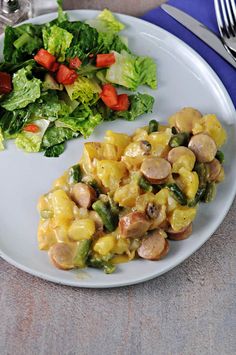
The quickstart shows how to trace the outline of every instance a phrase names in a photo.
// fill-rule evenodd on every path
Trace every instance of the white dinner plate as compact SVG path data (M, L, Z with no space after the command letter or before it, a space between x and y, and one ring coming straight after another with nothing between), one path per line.
M62 271L53 267L49 261L47 252L39 251L37 244L37 227L39 218L36 208L38 197L49 190L54 179L58 177L70 166L76 163L80 158L83 146L84 140L80 139L69 142L64 153L58 158L45 158L42 153L28 154L16 149L13 142L7 143L7 149L0 153L0 244L1 256L11 264L29 273L47 280L66 285L97 288L114 287L133 284L154 278L168 271L179 264L199 248L214 232L223 220L232 203L236 190L236 123L235 110L230 98L223 85L215 73L201 57L187 45L163 29L137 18L123 15L116 15L126 26L124 33L129 39L129 46L133 52L139 55L146 55L155 58L158 66L158 90L154 91L144 87L139 91L148 92L156 98L153 114L146 115L133 122L129 122L121 120L105 123L98 127L89 139L93 141L102 140L105 130L110 129L115 131L131 133L138 127L145 125L151 118L155 118L162 122L166 122L168 116L183 107L190 106L197 108L203 113L215 113L228 131L228 141L224 148L226 160L225 165L226 178L224 182L219 185L216 199L209 205L201 204L193 229L193 234L187 240L176 242L171 242L170 252L162 261L156 261L136 260L125 264L120 264L114 274L108 275L99 270L89 268L82 271ZM71 20L83 20L95 17L99 12L87 10L68 11ZM55 18L56 14L48 14L28 21L34 23L45 23ZM3 35L0 39L0 51L2 51Z

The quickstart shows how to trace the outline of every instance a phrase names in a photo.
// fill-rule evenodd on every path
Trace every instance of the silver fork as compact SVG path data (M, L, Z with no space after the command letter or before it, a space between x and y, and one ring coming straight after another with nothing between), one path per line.
M218 26L221 36L223 42L227 50L233 52L230 54L236 55L236 7L235 0L214 0L215 9Z

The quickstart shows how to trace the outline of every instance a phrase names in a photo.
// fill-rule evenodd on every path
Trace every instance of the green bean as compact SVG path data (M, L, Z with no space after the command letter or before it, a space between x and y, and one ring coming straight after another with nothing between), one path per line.
M100 200L97 200L97 201L93 203L92 207L99 215L100 216L105 227L109 232L111 232L115 230L118 224L118 219L119 221L118 215L112 213L110 205L107 204Z
M167 184L166 186L172 193L172 195L175 200L182 205L186 205L187 203L187 199L185 195L177 185L178 184L172 183L171 184Z
M95 179L92 180L87 183L89 185L95 190L97 197L99 197L99 195L103 193L101 188L98 183Z
M206 185L208 179L209 173L209 169L208 165L207 165L203 163L196 163L194 167L194 171L196 171L198 175L199 179L199 187L202 187Z
M113 200L111 196L108 195L108 200L110 205L111 211L113 215L117 215L118 216L120 211L119 209L119 205Z
M88 261L88 265L95 268L103 269L103 270L106 274L110 274L114 272L116 268L116 266L109 261L107 261L97 258L90 258Z
M138 183L141 188L146 192L152 192L153 190L153 188L151 184L142 176L141 176Z
M213 201L216 195L216 184L213 182L208 182L206 186L205 194L203 195L202 200L203 202L208 203Z
M89 252L91 243L91 240L82 240L78 242L77 251L76 249L76 254L73 261L75 266L80 268L84 268L86 266L86 262L88 257Z
M216 159L222 164L224 161L224 153L222 151L218 150L217 151L217 152L215 156Z
M195 207L197 204L203 197L206 191L206 186L201 186L203 187L199 187L195 196L194 199L190 200L188 203L188 207Z
M155 132L157 132L159 128L159 123L155 120L151 120L149 123L148 130L148 134Z
M79 164L75 165L71 167L70 168L68 172L69 176L69 179L68 180L70 184L73 183L77 183L81 181L82 177L82 173L81 168Z
M180 146L184 146L188 144L189 138L190 137L189 133L185 132L180 132L182 133L178 133L171 137L170 141L169 142L169 146L172 148Z

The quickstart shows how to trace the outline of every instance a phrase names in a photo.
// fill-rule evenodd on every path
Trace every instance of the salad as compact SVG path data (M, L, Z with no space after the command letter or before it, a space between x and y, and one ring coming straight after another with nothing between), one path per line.
M168 125L161 125L155 120L149 121L149 126L139 128L131 136L111 131L105 132L104 142L85 142L82 156L79 162L70 168L54 182L51 190L39 198L38 208L40 215L38 230L38 241L39 249L48 251L50 260L57 268L65 270L76 268L90 267L103 269L105 273L113 273L117 264L139 258L150 260L159 260L167 255L171 246L169 240L179 241L188 238L192 232L192 223L195 219L200 202L209 203L214 199L218 183L224 180L223 154L219 149L226 141L226 132L214 114L203 115L197 109L185 108L170 117Z
M0 150L4 150L4 140L14 139L17 147L27 152L35 152L44 151L46 157L58 157L64 150L66 141L81 136L88 137L93 131L96 126L107 120L123 119L132 121L141 115L152 111L154 98L147 94L118 92L116 88L134 91L141 85L146 85L153 89L157 88L156 69L156 64L153 59L145 56L141 57L130 52L127 39L119 35L125 26L117 20L111 12L105 8L94 20L70 22L67 15L62 9L62 1L58 1L58 17L54 20L43 25L23 24L17 27L6 26L3 52L4 60L0 65Z

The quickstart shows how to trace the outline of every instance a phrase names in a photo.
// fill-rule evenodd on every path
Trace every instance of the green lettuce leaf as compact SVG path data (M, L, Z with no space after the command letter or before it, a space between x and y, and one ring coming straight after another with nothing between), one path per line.
M31 109L23 109L12 111L7 111L3 109L1 109L0 116L0 126L4 134L5 138L9 137L17 133L21 130L25 123L29 121L31 113Z
M129 96L130 106L128 110L126 111L113 111L113 118L122 118L126 120L132 121L134 120L141 115L152 112L153 107L154 103L154 99L151 95L138 93L137 94Z
M117 33L124 29L125 27L125 25L118 21L115 17L112 12L107 9L105 9L94 19L86 21L90 26L95 28L100 32L108 32Z
M36 53L38 49L42 48L42 25L24 24L17 27L8 26L5 28L4 43L4 47L3 52L5 61L14 64L18 64L32 58L32 55Z
M62 4L62 0L57 0L58 8L58 15L57 22L62 23L60 22L68 21L68 15L63 11Z
M98 83L95 79L91 79L84 77L79 76L72 85L65 85L66 90L71 100L73 100L77 99L79 102L84 103L94 103L98 100L99 96L100 91L101 93L101 88Z
M119 53L123 50L124 50L129 53L131 52L128 48L128 44L123 37L121 37L118 35L111 32L99 32L98 35L98 48L96 52L99 53L108 53L111 51L115 51Z
M13 91L9 94L6 97L1 103L2 107L10 111L12 111L26 107L30 103L34 102L40 97L41 91L41 80L31 76L31 67L27 66L26 68L23 68L17 71L13 76L12 83L13 81Z
M156 64L152 58L146 57L140 57L134 56L130 54L125 51L120 51L122 53L114 52L116 60L114 64L107 69L106 77L107 81L115 84L120 85L132 90L136 90L139 85L147 84L153 89L157 88L156 69Z
M51 54L56 56L59 62L63 62L65 59L66 50L69 48L73 38L73 35L69 32L62 28L55 25L51 27L47 27L43 28L43 38L44 48Z
M3 145L4 138L3 133L1 127L0 129L0 151L4 150L5 148L4 147L4 143Z
M64 152L65 148L65 144L64 142L59 144L58 144L51 147L47 148L44 155L47 157L58 157Z
M73 113L72 115L67 117L63 117L56 121L57 126L69 128L75 132L79 132L86 138L90 136L96 126L102 123L103 119L100 113L97 112L90 109L88 106L80 105Z
M41 144L44 134L48 127L49 123L49 121L44 119L40 119L33 122L35 124L40 128L39 132L34 133L25 131L20 132L16 137L15 143L17 147L27 152L38 152L40 149Z
M76 133L71 130L72 129L61 127L57 127L54 125L48 128L43 137L42 143L41 145L41 149L44 150L56 145L57 145L73 138L75 138L79 136L79 133Z

